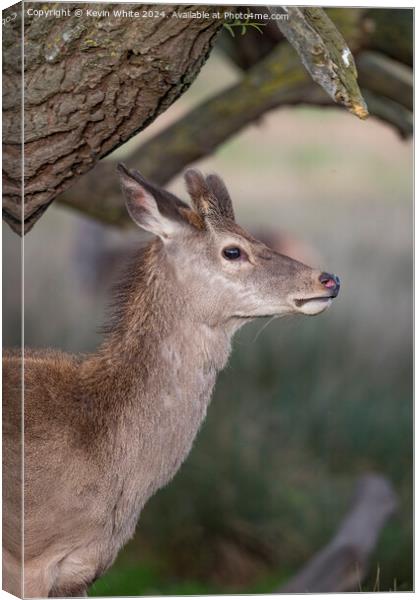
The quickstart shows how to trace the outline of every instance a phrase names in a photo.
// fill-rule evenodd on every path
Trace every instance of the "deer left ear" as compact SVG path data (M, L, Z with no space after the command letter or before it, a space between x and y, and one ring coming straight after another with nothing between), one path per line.
M185 172L184 176L188 192L189 192L194 207L202 219L212 225L216 225L221 218L228 218L234 221L234 214L231 199L224 183L217 175L210 175L205 178L200 171L194 169L190 169Z
M151 191L142 182L139 177L136 178L124 165L120 163L118 168L122 190L125 196L127 209L133 221L140 227L160 237L161 239L166 240L178 233L181 226L178 222L169 218L160 212L156 199Z

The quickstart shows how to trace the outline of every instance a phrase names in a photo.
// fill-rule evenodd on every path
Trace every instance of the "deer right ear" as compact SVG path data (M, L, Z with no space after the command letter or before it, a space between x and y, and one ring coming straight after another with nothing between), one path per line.
M118 171L120 175L120 181L123 193L125 197L127 209L133 221L140 227L156 235L165 240L171 238L179 229L179 224L165 216L163 216L159 210L156 200L151 192L121 163L118 166Z

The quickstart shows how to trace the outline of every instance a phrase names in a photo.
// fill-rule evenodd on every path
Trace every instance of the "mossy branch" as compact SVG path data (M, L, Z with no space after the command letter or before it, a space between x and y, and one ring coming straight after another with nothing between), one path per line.
M270 7L271 12L277 14L283 14L289 18L276 21L280 30L297 52L310 75L328 94L334 101L345 106L348 110L360 118L367 118L368 114L367 107L357 83L357 72L353 56L344 39L332 22L322 9L314 8L282 7Z

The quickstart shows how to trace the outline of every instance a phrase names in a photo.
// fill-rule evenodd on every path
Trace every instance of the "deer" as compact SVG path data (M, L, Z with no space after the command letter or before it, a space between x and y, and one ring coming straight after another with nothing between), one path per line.
M234 333L254 319L292 314L317 315L328 309L340 290L340 278L282 255L258 241L237 224L230 195L222 179L216 174L205 175L193 168L184 173L190 204L146 179L138 172L119 164L118 171L127 209L134 223L153 236L150 241L139 248L116 289L113 312L106 325L102 343L93 354L76 355L50 350L24 350L23 478L24 505L23 542L23 580L21 573L20 541L17 537L21 483L17 472L20 449L19 422L21 357L17 352L5 351L3 360L5 488L4 509L7 516L3 528L3 573L5 590L26 597L66 597L87 595L88 587L111 566L122 546L131 538L145 503L173 478L190 451L207 411L218 372L227 364Z

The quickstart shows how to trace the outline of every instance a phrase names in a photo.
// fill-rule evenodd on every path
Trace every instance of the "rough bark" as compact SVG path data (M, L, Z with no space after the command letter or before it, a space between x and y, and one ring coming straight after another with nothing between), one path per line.
M175 18L172 14L192 10L190 5L144 5L53 3L44 5L28 3L24 5L25 73L25 181L25 232L29 229L56 196L74 183L77 177L89 170L103 157L148 125L188 88L207 58L216 34L222 25L222 20L209 18ZM20 116L19 112L20 70L13 60L14 47L10 44L6 53L3 87L5 96L3 122L4 182L6 220L15 230L19 228L20 210L20 170L15 160L20 144ZM34 7L69 12L64 18L37 18L29 13ZM122 10L157 11L155 18L121 18L113 12ZM19 31L20 19L16 19L9 26L15 34ZM217 7L200 6L200 10L212 13ZM77 16L76 9L84 11L82 18Z
M16 143L7 148L8 107L13 110L14 119L13 126L15 139L20 140L22 133L22 82L20 76L22 65L21 14L22 4L18 3L2 11L3 26L2 31L2 100L3 110L2 114L3 144L3 175L2 179L3 197L2 209L3 217L19 235L23 235L22 208L22 192L21 188L22 176L22 153L23 149L21 143ZM8 194L8 187L10 183L7 172L13 170L14 183L13 198L11 199ZM7 209L12 206L15 218L10 222Z
M310 560L300 572L277 592L282 593L322 593L352 591L361 591L361 585L366 574L370 556L376 546L380 534L384 525L397 508L397 498L393 488L387 479L378 475L367 475L358 482L352 507L343 520L332 540Z

